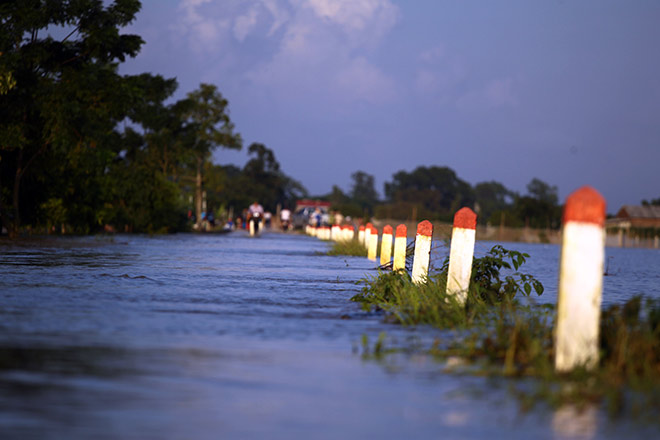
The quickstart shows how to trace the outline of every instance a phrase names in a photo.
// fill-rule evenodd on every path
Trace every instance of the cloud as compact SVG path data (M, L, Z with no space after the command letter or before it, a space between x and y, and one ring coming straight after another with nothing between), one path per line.
M379 42L379 38L393 26L398 16L398 10L387 0L341 0L337 1L321 0L290 0L291 14L284 25L284 30L276 50L271 57L246 73L246 77L259 86L277 87L298 93L310 94L317 98L333 101L364 101L372 103L381 102L394 96L394 82L370 58L370 48Z
M251 7L247 13L239 16L235 19L234 24L233 30L235 38L239 41L243 41L249 33L253 30L257 23L258 11L257 7Z
M270 37L279 29L290 19L290 15L286 9L278 4L277 0L261 0L263 6L268 12L272 18L273 21L267 35Z
M466 70L461 61L455 57L449 55L443 44L421 52L418 57L420 64L417 71L414 84L416 91L424 95L432 95L434 99L440 98L449 99L449 96L454 93L457 86L466 78Z
M382 102L395 96L395 83L374 61L374 50L399 19L399 9L389 0L225 0L218 2L207 0L180 0L179 5L180 16L176 28L181 39L187 42L192 51L205 66L216 65L218 70L214 75L227 77L228 68L244 85L248 84L278 96L294 93L309 95L322 102L347 102L359 101L373 103Z
M187 46L193 51L199 54L202 54L211 50L217 50L218 46L222 44L226 33L230 27L230 22L226 19L219 19L202 13L198 10L205 5L211 3L211 0L182 0L179 4L179 9L182 13L179 20L173 27L174 31L178 34L181 39L187 42Z
M495 79L488 82L483 88L470 91L459 98L456 103L457 107L462 110L474 110L489 109L507 107L513 107L518 105L518 100L515 95L514 90L514 80L511 78L505 78L503 79Z
M366 37L378 39L392 27L398 19L399 11L389 0L308 0L306 4L317 16L327 22L339 27L350 37L359 41L364 41Z
M395 86L394 81L368 62L365 58L360 57L350 61L337 75L337 84L344 92L345 96L349 96L371 103L379 103L386 102L395 97Z

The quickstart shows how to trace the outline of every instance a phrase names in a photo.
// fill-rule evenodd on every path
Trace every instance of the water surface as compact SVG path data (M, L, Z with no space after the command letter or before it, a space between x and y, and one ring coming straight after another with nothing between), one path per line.
M612 438L657 436L658 431L623 419L611 424L603 413L591 408L578 414L569 408L554 412L544 407L522 415L505 382L444 374L444 366L422 355L392 357L384 364L363 360L356 349L363 334L374 340L384 330L391 340L427 343L441 333L430 328L408 328L384 324L380 315L366 313L348 299L360 289L354 282L372 272L373 265L364 258L322 256L328 245L303 235L266 234L256 240L238 232L227 235L124 236L92 238L35 239L0 243L0 438L71 439L362 438L484 438L490 436L517 438ZM628 249L608 250L612 275L605 278L605 301L616 301L635 293L658 295L658 252ZM532 254L527 269L546 284L545 301L556 297L557 246L506 245ZM477 243L477 254L490 248L490 243Z

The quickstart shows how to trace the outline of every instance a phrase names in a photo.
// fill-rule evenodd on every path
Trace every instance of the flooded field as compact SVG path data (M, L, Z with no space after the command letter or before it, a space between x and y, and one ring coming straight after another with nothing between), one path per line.
M658 438L659 428L625 420L611 421L597 408L552 410L543 406L522 414L505 381L446 374L442 365L422 355L396 355L382 363L360 357L360 341L364 334L374 341L384 331L390 340L426 344L440 333L430 328L406 328L384 324L380 315L366 313L348 299L358 291L355 281L374 271L367 258L323 256L328 244L306 236L269 233L255 240L237 232L227 235L124 236L24 240L17 242L0 241L0 439L61 439L372 438L424 438L477 439L491 436L513 438ZM610 276L605 277L604 303L618 302L638 293L660 297L660 251L635 249L607 249ZM547 288L540 301L555 302L559 251L558 246L510 244L509 248L528 252L532 256L523 269L537 277ZM477 242L477 255L488 250L491 243ZM434 260L440 261L445 251L439 247Z

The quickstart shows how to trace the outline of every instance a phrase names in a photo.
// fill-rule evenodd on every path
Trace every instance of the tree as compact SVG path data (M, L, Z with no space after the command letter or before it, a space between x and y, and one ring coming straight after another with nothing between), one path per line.
M558 204L557 187L548 184L534 177L527 186L528 194L524 196L516 198L512 210L514 216L523 221L526 226L537 228L558 228L560 224L561 210Z
M378 195L374 186L374 176L362 171L356 171L351 175L352 183L350 194L353 203L360 206L370 214L373 213L374 206L378 203Z
M79 177L95 181L98 175L84 173L83 167L98 165L112 157L101 147L112 134L118 122L124 118L131 101L126 81L117 72L117 63L137 54L143 41L137 35L122 35L119 30L133 20L141 4L136 0L117 0L106 7L98 0L57 1L51 0L7 0L0 4L0 158L0 218L12 235L17 234L23 212L21 201L30 200L32 213L42 200L48 206L58 206L57 200L44 199L43 190L48 176L31 172L37 167L57 175L68 163L68 170L76 170ZM57 37L54 29L65 29L68 34Z
M420 215L448 220L452 218L455 212L463 206L473 206L475 198L473 190L468 183L457 177L456 173L451 168L434 166L428 167L421 166L409 173L402 170L392 175L392 182L385 182L385 192L387 200L393 205L393 212L399 215L401 210L396 208L400 206L421 208Z
M557 205L558 203L557 186L552 186L534 177L527 186L527 190L530 196L538 201L546 203L550 205Z
M275 210L277 204L287 204L291 205L297 199L306 196L307 192L303 185L281 172L280 165L277 161L273 152L262 144L258 143L252 143L248 149L248 153L253 156L245 165L243 169L243 174L247 181L244 187L247 193L252 195L254 200L259 200L267 210Z
M186 100L180 103L185 120L188 125L186 145L191 153L191 164L195 171L195 205L197 224L201 224L203 181L202 177L204 164L210 157L212 152L219 147L240 150L242 146L242 140L240 134L234 132L234 125L229 118L228 109L228 102L221 94L214 85L202 83L198 90L188 93Z
M474 190L476 203L475 208L477 212L479 221L485 223L491 220L491 216L496 212L505 210L511 207L515 194L500 183L495 181L482 182L475 185Z
M651 201L645 199L641 201L642 205L645 206L660 206L660 198L656 198L656 199L649 200Z

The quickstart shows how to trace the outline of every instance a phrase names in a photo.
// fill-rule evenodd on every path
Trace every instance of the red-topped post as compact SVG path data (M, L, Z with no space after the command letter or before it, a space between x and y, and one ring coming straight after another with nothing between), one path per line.
M370 232L368 235L369 239L368 244L368 260L376 261L377 257L378 245L378 229L372 226L369 228Z
M373 224L369 222L365 225L364 238L364 245L368 250L371 240L370 236L371 234L371 230L373 226Z
M415 249L412 273L412 281L417 284L425 282L427 278L430 261L430 256L433 230L433 226L427 219L418 224L415 242Z
M602 296L605 232L604 228L606 205L604 198L592 187L585 186L572 193L567 199L564 209L557 312L557 321L555 331L555 368L559 371L569 371L578 366L595 367L599 361L598 346L600 311Z
M360 225L359 227L358 234L358 240L360 244L365 245L365 227L364 225Z
M384 226L383 231L381 242L380 260L380 264L383 265L390 263L392 254L393 234L393 229L391 225Z
M448 274L446 292L450 295L456 295L457 302L465 304L469 287L476 236L476 228L477 216L470 208L464 207L457 211L454 217L452 233Z
M406 257L407 241L407 227L403 224L399 224L396 229L396 234L394 244L394 249L393 270L405 270Z

